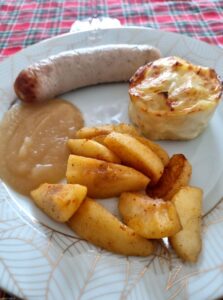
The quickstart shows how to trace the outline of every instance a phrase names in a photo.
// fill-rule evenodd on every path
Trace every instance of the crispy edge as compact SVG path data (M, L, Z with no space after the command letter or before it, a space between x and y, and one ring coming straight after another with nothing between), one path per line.
M182 154L176 154L171 157L169 162L165 168L163 174L158 182L155 186L151 187L147 187L147 193L150 197L157 198L161 198L165 200L170 200L174 195L182 186L186 186L189 182L192 172L192 168L189 162L186 157Z

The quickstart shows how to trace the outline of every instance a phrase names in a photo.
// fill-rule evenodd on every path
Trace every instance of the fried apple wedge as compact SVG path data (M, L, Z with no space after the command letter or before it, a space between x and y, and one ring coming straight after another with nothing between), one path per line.
M106 135L112 132L113 131L122 133L126 133L134 135L138 135L138 133L137 131L132 125L124 123L119 123L121 124L112 124L100 125L93 127L84 127L77 131L76 134L76 138L83 138L90 139L95 137L99 135Z
M31 196L37 206L42 210L50 217L56 221L61 222L67 222L69 219L75 212L79 207L85 198L87 194L87 187L77 184L53 184L45 183L41 185L36 189L31 192Z
M104 142L104 138L105 139L107 135L105 134L103 135L99 135L92 138L92 140L93 140L105 146Z
M66 176L68 183L77 183L86 186L88 190L88 196L95 198L107 198L111 197L118 196L123 192L128 191L138 191L146 188L149 181L149 178L137 171L131 168L121 165L107 162L100 160L73 155L70 155L68 160Z
M151 179L151 185L156 184L163 172L164 168L163 164L160 158L148 147L143 144L134 137L127 134L120 133L116 132L111 132L113 133L108 134L104 141L105 145L117 155L121 159L122 163L135 169L141 172L147 176Z
M165 167L168 164L169 160L169 156L167 152L158 144L148 139L138 135L129 134L134 137L140 142L151 149L158 157L159 155L159 157ZM99 135L95 137L92 139L103 145L105 145L104 141L107 135Z
M134 230L128 227L121 222L114 216L102 206L93 200L86 198L78 210L71 218L68 222L69 227L76 232L79 236L95 245L112 252L124 255L144 256L148 256L154 252L154 243L145 239L137 234Z
M165 201L161 199L153 199L144 194L136 193L130 193L126 192L121 194L119 201L119 210L123 219L124 223L131 228L135 230L140 236L150 239L158 239L174 235L182 229L180 221L175 207L173 203L169 201Z
M105 146L93 140L85 139L69 139L68 142L68 146L71 151L72 154L80 155L81 156L93 158L102 160L115 163L119 163L121 162L117 155L116 155L109 149Z
M169 160L169 156L167 152L158 144L144 137L136 135L133 136L140 142L152 150L161 160L164 166L166 166L168 164Z
M192 169L192 168L189 162L183 154L176 154L171 157L169 162L165 168L163 174L160 179L156 185L152 187L148 186L147 189L147 193L150 197L155 198L161 198L165 200L170 200L179 189L183 186L189 185L188 184L191 177Z
M174 203L182 225L182 230L169 238L170 243L175 251L183 260L191 262L196 262L202 247L201 232L202 201L203 193L200 188L187 186L183 187L176 193L171 201Z

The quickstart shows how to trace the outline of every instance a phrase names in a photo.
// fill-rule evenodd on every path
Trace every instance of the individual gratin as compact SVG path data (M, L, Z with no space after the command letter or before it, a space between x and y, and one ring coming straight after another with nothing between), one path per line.
M156 140L187 140L195 138L204 130L213 114L221 98L222 90L222 84L217 74L213 69L193 64L181 58L174 56L159 59L139 68L130 80L129 94L130 96L129 115L132 121L141 131L146 137Z

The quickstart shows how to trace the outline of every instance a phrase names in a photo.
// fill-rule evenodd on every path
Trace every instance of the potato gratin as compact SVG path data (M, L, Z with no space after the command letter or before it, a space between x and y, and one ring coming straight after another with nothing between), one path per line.
M142 133L149 138L156 140L161 139L192 139L199 135L207 125L220 100L222 91L222 85L215 71L212 69L195 65L179 57L172 56L159 59L140 68L137 71L130 80L130 84L129 93L131 100L129 108L129 115L134 124L139 127Z

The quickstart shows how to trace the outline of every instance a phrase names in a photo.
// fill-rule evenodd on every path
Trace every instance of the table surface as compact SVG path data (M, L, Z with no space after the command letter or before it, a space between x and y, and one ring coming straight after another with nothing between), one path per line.
M77 20L83 20L94 17L96 18L105 17L115 18L119 20L122 25L134 25L150 27L185 34L198 39L223 47L223 0L207 0L203 1L199 0L182 0L170 1L156 0L152 1L144 0L97 0L87 1L55 0L47 1L39 0L35 1L31 0L0 0L0 61L26 47L48 38L64 33L69 32L72 24ZM0 299L16 299L7 295L0 291Z

